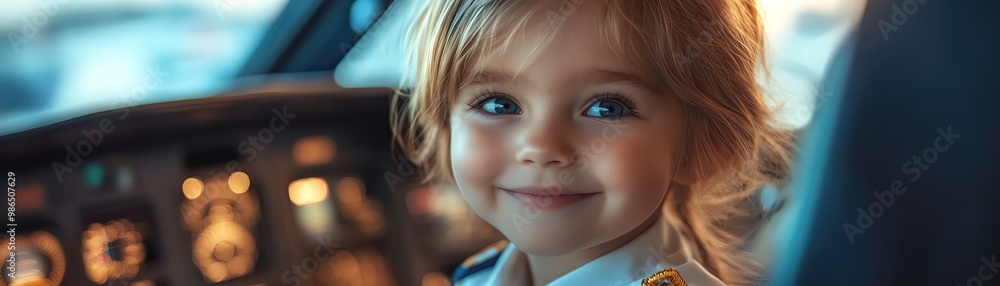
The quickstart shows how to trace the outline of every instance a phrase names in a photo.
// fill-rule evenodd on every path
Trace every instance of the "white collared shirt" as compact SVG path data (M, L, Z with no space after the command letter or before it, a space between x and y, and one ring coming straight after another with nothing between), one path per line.
M706 270L698 261L698 254L694 245L687 236L678 231L667 219L660 217L648 229L632 240L618 248L552 281L547 285L554 286L600 285L619 286L640 286L643 279L668 268L673 268L689 286L706 286L725 285L722 281ZM509 243L504 249L493 267L473 273L457 281L456 286L473 285L525 285L530 284L526 254L518 249L513 243Z

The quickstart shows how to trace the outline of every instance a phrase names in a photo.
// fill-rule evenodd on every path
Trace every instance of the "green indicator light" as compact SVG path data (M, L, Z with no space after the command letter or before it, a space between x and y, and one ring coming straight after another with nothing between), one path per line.
M84 172L85 181L88 186L92 188L96 188L102 184L104 177L104 170L102 166L98 163L90 163L85 167Z

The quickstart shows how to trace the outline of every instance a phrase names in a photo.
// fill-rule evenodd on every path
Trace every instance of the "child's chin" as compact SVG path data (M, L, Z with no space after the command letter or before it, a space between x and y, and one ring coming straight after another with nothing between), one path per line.
M583 239L588 236L571 234L570 232L555 230L556 229L524 229L521 233L517 233L516 230L509 234L504 232L505 236L520 250L528 254L546 256L558 256L573 253L583 248L586 243Z

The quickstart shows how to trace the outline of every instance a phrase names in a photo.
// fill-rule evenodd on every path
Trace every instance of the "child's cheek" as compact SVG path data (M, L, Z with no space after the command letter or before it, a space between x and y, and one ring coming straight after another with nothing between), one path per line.
M476 211L482 216L489 215L482 212L491 212L495 210L495 197L492 189L496 178L500 175L505 164L503 158L505 151L503 134L487 124L483 124L453 116L451 122L451 165L457 185L462 193Z
M649 132L644 136L625 134L616 140L610 141L606 152L598 157L593 174L598 176L612 196L619 197L623 200L650 199L658 199L666 189L671 179L670 174L671 163L669 143L648 134L657 134Z

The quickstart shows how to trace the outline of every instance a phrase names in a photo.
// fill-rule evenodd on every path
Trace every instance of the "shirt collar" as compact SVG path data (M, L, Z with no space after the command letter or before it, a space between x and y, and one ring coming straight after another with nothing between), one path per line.
M552 281L549 286L592 285L638 285L642 279L667 268L675 268L689 285L724 285L721 281L702 267L698 262L698 252L687 236L678 230L662 215L649 228L632 240L618 248ZM502 253L490 274L492 285L524 285L530 281L526 254L519 250L511 242Z

